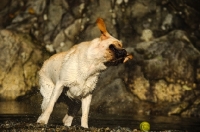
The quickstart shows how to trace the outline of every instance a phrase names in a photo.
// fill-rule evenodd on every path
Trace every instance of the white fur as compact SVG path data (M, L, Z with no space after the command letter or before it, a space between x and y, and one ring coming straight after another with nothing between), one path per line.
M39 73L40 81L40 87L41 85L40 91L43 96L42 109L43 112L36 122L47 124L51 113L52 113L55 103L60 95L62 91L64 86L69 87L67 94L70 98L82 98L82 121L81 123L83 127L88 127L87 120L88 122L88 115L90 103L92 98L91 94L95 87L98 80L98 76L102 70L106 70L106 66L102 63L108 61L109 57L104 54L106 54L104 50L110 45L111 41L116 41L116 39L112 38L102 41L98 38L90 42L84 42L71 48L69 51L56 54L51 57L51 58L44 62L44 64ZM72 118L66 119L64 117L64 124L71 125ZM106 45L104 41L108 41ZM101 43L102 43L103 41L103 47Z
M50 116L53 110L53 108L58 98L61 94L64 87L68 87L67 96L71 98L76 98L81 99L82 103L82 109L81 126L87 128L88 126L88 115L92 96L91 94L95 87L98 80L98 77L101 71L107 69L103 62L107 62L114 59L113 51L112 53L109 48L110 44L114 44L118 49L122 48L121 42L108 34L105 28L103 21L101 19L97 19L100 20L97 22L100 29L104 31L101 37L88 42L83 42L79 44L72 47L69 51L60 53L54 55L44 62L43 66L39 72L40 91L43 97L43 101L41 106L42 108L42 113L36 122L47 124ZM67 114L63 119L64 125L69 126L71 125L73 118Z

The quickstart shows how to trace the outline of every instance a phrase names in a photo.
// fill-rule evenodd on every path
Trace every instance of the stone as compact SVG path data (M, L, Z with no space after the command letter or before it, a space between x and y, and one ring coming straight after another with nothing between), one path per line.
M66 34L67 38L73 41L80 31L81 27L81 21L83 20L79 19L74 22L74 23L64 30L65 36Z
M200 103L200 99L198 98L196 98L192 105L193 106L188 107L190 108L186 107L186 109L184 106L185 110L184 108L180 114L183 116L188 116L199 117L200 116L199 111L199 107L198 106ZM188 103L189 105L192 103Z
M20 42L14 39L14 34L12 32L5 30L4 30L0 32L1 36L0 37L1 44L0 48L2 52L1 51L0 65L0 69L1 73L0 78L1 80L0 81L1 83L6 74L11 68L15 61L17 57L16 54L18 53L19 49L19 47L15 44L13 42L17 41L18 44Z
M165 101L172 103L177 103L181 102L181 100L183 97L185 93L185 89L182 88L180 84L167 83L167 82L163 80L159 80L155 85L153 93L156 99L156 101L166 102Z
M172 28L173 16L172 14L167 14L167 17L166 15L165 19L162 24L161 29L164 30L170 30Z
M116 114L129 113L133 113L133 105L134 107L133 99L132 95L128 92L123 82L120 78L117 78L114 80L103 88L102 88L94 93L92 102L91 107L92 110L90 111L94 111L99 113Z
M0 58L1 62L0 67L1 74L0 79L0 98L7 100L12 100L24 95L34 87L38 85L37 80L38 63L42 58L41 53L30 40L28 36L20 34L7 30L1 30L0 33L0 38L1 48L2 52L0 54Z
M40 15L42 15L46 6L46 4L47 4L45 0L38 0L32 1L34 0L29 0L28 2L27 0L27 5L30 5L27 7L27 11L26 9L27 13L28 13ZM32 12L29 11L33 10L32 11Z
M147 42L153 39L154 37L153 36L153 32L149 29L144 29L142 33L141 39Z
M129 83L129 87L134 96L137 96L142 102L157 103L156 107L148 106L150 113L165 112L169 114L179 114L179 115L189 107L195 98L192 93L188 91L194 90L195 76L195 71L192 67L194 62L198 59L199 55L199 51L196 49L188 38L185 32L179 30L173 31L167 35L159 38L156 38L150 41L138 43L135 48L136 49L131 51L134 52L136 63L131 62L129 63L138 64L132 68L133 71L129 73L132 76L129 76L128 80L130 79Z

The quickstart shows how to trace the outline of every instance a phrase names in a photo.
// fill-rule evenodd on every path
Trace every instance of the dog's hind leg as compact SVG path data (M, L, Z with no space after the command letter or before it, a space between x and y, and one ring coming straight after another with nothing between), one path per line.
M42 112L47 108L47 106L49 103L51 96L52 93L55 86L53 85L49 85L45 87L41 87L41 90L40 90L43 97L42 106L41 104Z
M41 78L40 81L40 91L43 97L43 100L41 106L43 112L47 107L48 103L49 103L50 99L51 96L55 86L53 82L51 80L43 78Z
M67 113L63 119L63 122L65 126L71 126L74 116L76 116L81 107L81 101L77 99L73 99L66 96L65 101L65 102L68 106L68 115Z
M48 78L43 74L39 74L40 76L39 80L40 88L40 93L42 94L43 98L42 104L41 105L42 113L46 110L48 105L50 101L51 96L55 87L54 83ZM39 123L44 123L46 122L41 122L41 116L40 116L37 121Z
M63 90L63 86L64 87L62 82L61 81L57 81L59 82L56 82L55 88L54 88L52 93L50 97L49 103L48 104L40 116L37 121L38 123L47 124L50 116L53 110L53 108L58 98L61 94Z

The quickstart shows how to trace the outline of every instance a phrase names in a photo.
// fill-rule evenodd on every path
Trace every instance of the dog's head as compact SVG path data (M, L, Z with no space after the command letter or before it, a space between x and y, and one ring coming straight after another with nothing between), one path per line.
M98 18L96 22L101 32L99 47L102 53L105 60L104 64L108 66L111 65L117 65L121 63L124 63L130 59L134 58L133 57L132 55L128 54L126 50L123 48L121 47L123 46L121 42L117 39L113 37L108 33L104 22L103 19L99 18Z

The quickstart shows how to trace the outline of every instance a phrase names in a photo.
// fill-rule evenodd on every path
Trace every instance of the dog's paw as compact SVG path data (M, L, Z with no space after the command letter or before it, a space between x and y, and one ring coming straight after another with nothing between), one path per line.
M88 123L84 122L84 124L82 121L81 126L81 127L86 128L88 128Z
M37 120L37 123L42 124L48 124L43 120Z
M88 125L81 125L81 127L86 128L88 128Z
M64 126L71 126L73 119L73 117L71 116L66 115L63 119Z
M49 117L42 115L38 118L37 123L43 124L47 124L48 122Z

